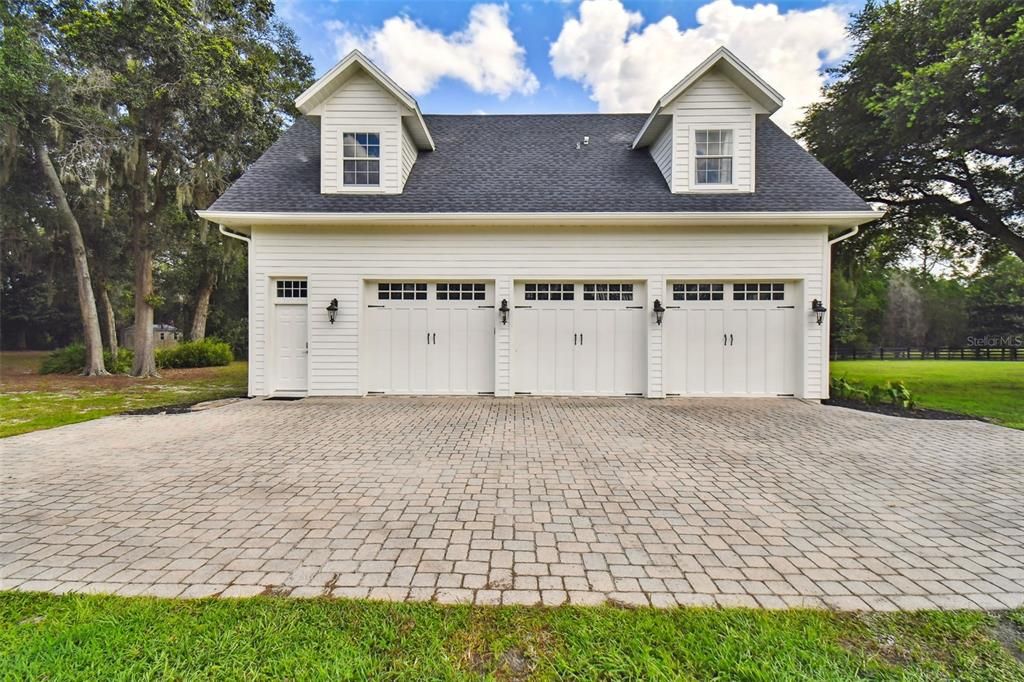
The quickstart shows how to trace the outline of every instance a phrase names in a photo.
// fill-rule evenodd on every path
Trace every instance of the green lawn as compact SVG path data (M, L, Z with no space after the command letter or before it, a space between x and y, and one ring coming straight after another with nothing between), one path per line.
M923 360L897 361L858 360L831 362L831 372L834 377L845 375L851 382L870 385L891 380L902 380L910 388L917 403L922 407L930 408L982 417L1012 428L1024 429L1024 362Z
M37 370L44 354L36 353L3 353L0 357L0 438L88 420L132 410L199 402L246 394L247 364L239 361L223 367L162 371L159 378L139 379L123 376L99 377L83 377L71 375L38 375Z
M265 598L191 601L73 595L62 596L0 592L0 679L95 680L481 680L615 679L642 680L1024 680L1024 665L1013 657L1021 654L1021 633L1006 615L1001 616L1002 644L991 634L998 617L978 612L929 612L863 615L804 610L672 609L468 607L359 601Z

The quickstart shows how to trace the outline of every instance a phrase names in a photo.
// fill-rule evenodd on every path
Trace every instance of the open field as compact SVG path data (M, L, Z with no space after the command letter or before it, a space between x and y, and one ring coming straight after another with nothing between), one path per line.
M933 360L889 361L859 360L831 362L832 377L846 376L849 381L867 386L901 379L911 390L918 406L980 417L1011 428L1024 429L1024 362Z
M0 437L4 437L88 420L132 410L184 404L244 395L246 391L247 362L235 362L228 366L196 369L162 370L159 378L137 379L126 376L88 377L73 375L38 375L38 368L46 352L5 352L0 355Z
M862 614L804 610L776 611L737 609L680 608L664 610L605 607L479 607L321 599L250 598L197 601L0 592L0 677L7 679L114 680L252 680L263 679L398 680L698 679L791 680L1024 680L1021 641L1024 613L989 615L982 612L933 612Z

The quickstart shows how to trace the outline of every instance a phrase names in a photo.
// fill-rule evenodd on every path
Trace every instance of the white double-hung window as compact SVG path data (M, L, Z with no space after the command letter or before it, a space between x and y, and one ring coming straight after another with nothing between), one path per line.
M733 131L725 129L700 129L695 131L695 176L697 185L733 185Z
M344 132L343 137L343 185L347 187L375 187L380 185L380 156L381 150L379 133L365 132Z

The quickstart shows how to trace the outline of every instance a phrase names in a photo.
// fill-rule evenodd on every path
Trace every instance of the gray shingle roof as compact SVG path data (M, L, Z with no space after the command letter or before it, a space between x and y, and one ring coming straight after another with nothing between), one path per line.
M631 150L629 146L646 118L636 114L586 114L578 115L433 115L424 117L437 145L437 151L420 153L401 195L320 194L320 126L318 117L300 117L263 156L210 207L211 211L281 213L285 212L462 213L491 212L558 212L869 211L869 206L765 116L758 116L756 142L756 192L740 194L672 194L647 149ZM574 148L584 135L590 136L590 145Z

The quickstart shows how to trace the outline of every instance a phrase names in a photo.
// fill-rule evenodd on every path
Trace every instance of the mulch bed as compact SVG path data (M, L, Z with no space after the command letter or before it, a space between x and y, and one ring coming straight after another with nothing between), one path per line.
M916 408L912 410L904 410L892 405L874 405L860 401L831 398L821 401L823 405L852 409L891 416L915 419L942 420L967 420L986 421L973 416L939 410L920 408Z
M204 406L210 408L228 404L242 400L248 400L249 398L243 395L213 400L194 401L161 406L134 409L118 413L119 415L138 416L144 416L164 414L181 414L200 411L197 407Z
M20 391L61 391L86 390L99 388L118 390L137 387L141 385L156 385L177 380L200 381L218 377L219 368L160 369L158 377L151 377L142 379L125 375L112 375L100 377L91 377L74 374L57 374L39 375L36 367L28 369L22 368L9 370L5 368L0 374L0 390L11 392Z

